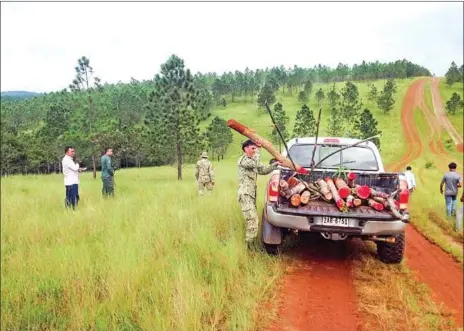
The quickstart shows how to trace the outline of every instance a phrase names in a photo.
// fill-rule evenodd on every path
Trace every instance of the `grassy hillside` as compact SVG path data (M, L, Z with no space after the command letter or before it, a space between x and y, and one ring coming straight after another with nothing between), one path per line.
M451 88L445 83L445 79L443 77L439 83L440 94L442 98L444 107L446 106L446 102L450 99L453 93L457 93L464 100L464 83L454 83ZM460 134L462 137L464 130L464 111L459 111L454 115L447 114L451 122Z
M382 156L385 164L400 157L404 150L404 144L401 143L402 139L402 132L400 119L402 102L407 89L412 79L396 80L398 92L395 95L395 105L393 110L389 114L385 114L380 110L376 104L367 100L367 94L369 91L368 83L356 83L365 107L369 108L378 122L380 130L382 130L381 145ZM225 108L216 108L212 113L213 116L218 116L226 120L232 118L242 123L255 130L261 135L265 136L271 132L271 121L269 116L264 109L259 110L255 102L248 101L238 98L236 103L231 103ZM289 131L293 131L295 117L297 110L301 108L302 104L296 99L297 92L293 91L293 96L288 95L287 91L283 94L280 92L277 98L277 102L281 102L290 120L288 127ZM234 142L228 150L227 157L237 158L241 153L240 144L245 138L239 134L234 132ZM314 84L313 91L309 103L310 108L317 112L317 101L314 96L315 92L321 87L326 94L331 86L331 84ZM326 135L326 130L330 111L327 102L324 102L321 121L321 135ZM384 81L380 80L372 83L380 90L383 89ZM345 83L336 83L336 88L339 93ZM206 122L202 125L206 126Z

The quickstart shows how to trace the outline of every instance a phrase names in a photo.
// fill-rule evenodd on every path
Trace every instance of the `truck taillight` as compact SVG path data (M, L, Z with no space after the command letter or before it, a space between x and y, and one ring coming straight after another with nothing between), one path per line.
M409 190L407 189L402 189L399 194L399 206L400 210L405 210L408 208L409 194Z
M399 186L400 190L399 197L399 208L400 210L404 210L408 209L409 195L410 195L407 182L406 180L400 180L400 184Z
M268 196L267 198L268 202L276 202L278 201L279 191L279 173L272 175L268 185Z

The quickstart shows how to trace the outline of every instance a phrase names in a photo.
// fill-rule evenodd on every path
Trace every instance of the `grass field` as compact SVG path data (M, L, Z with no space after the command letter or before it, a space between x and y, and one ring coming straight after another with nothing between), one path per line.
M175 169L169 167L122 171L116 177L116 198L112 200L101 199L101 181L91 179L91 174L82 175L80 187L81 202L76 212L64 210L62 175L2 178L2 221L1 225L2 257L2 330L48 329L147 330L250 330L258 324L256 313L259 304L272 295L272 284L279 278L281 270L278 258L271 258L264 254L248 254L243 244L244 232L242 217L236 198L236 176L232 162L221 162L215 166L219 179L214 194L200 198L195 185L192 167L187 167L184 181L178 183Z
M80 188L81 202L76 212L63 210L64 190L61 175L8 177L1 180L1 245L2 329L63 330L258 330L275 314L274 304L262 308L263 303L272 301L285 264L281 258L247 252L243 244L244 228L242 216L236 198L237 179L235 161L241 153L239 143L244 138L234 132L234 141L223 161L214 163L216 174L216 187L212 193L199 198L194 177L193 165L184 166L184 180L179 183L175 167L120 170L116 175L116 199L104 200L101 196L101 181L92 179L90 173L82 174ZM377 320L381 330L397 330L399 325L426 330L436 330L449 323L440 306L434 304L427 289L410 278L406 265L385 266L372 256L371 248L365 247L361 258L355 265L356 284L361 312L365 313L369 321ZM449 239L462 240L462 234L453 233L451 225L441 217L430 217L431 209L442 212L444 204L438 192L438 184L442 174L435 166L425 169L425 164L438 162L426 152L412 164L414 169L424 168L422 183L417 172L418 189L412 197L411 210L414 225L462 262L462 249ZM366 107L371 109L383 132L381 153L385 164L399 158L405 149L400 121L402 100L411 80L397 81L398 91L394 110L386 116L365 98L368 91L367 83L357 84ZM238 102L229 104L226 109L215 109L212 113L225 119L234 118L265 136L271 130L269 116L249 101L238 98ZM278 96L290 118L289 130L293 130L294 116L301 105L294 95ZM416 112L416 121L422 138L427 142L428 128L422 114ZM266 177L259 176L258 209L262 207ZM325 134L329 109L323 108L321 135ZM330 85L315 84L314 92L322 86L326 93ZM317 103L312 96L310 105L314 111ZM270 156L263 152L262 162L266 162ZM384 82L378 81L374 84L381 90Z

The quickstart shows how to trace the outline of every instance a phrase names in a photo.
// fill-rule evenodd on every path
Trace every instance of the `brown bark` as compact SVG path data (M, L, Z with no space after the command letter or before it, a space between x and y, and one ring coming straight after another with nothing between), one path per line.
M262 137L255 132L244 125L230 118L227 122L227 126L231 128L262 146L277 160L281 162L284 166L289 168L300 173L305 174L309 171L302 167L295 163L295 168L291 161L285 157L274 147L272 143Z
M376 201L372 199L368 199L368 205L372 208L378 211L383 211L384 207L384 205L383 204Z
M327 184L324 180L321 179L317 181L318 186L319 184L320 190L321 192L324 197L328 200L332 200L333 196Z
M327 177L326 180L326 182L332 194L334 200L339 210L341 211L343 210L345 206L345 202L340 197L333 181L331 178Z

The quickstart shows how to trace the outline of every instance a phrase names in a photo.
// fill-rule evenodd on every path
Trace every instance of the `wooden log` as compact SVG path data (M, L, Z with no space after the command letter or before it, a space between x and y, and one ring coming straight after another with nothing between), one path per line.
M301 204L305 205L309 202L311 195L310 191L306 190L302 192L300 198Z
M279 182L280 190L280 195L285 196L287 195L289 190L289 186L286 180L281 179Z
M290 188L283 192L283 196L288 199L292 196L300 193L307 188L303 182L299 182L298 184L291 188Z
M292 187L298 184L300 181L293 176L291 176L291 178L290 176L288 180L287 180L289 187Z
M387 199L389 195L386 193L377 191L372 188L370 188L370 195L373 197L380 197L384 199Z
M353 205L356 207L358 207L362 205L362 200L358 198L354 198L353 201Z
M330 190L326 182L322 179L321 179L316 182L319 185L320 189L321 192L325 199L331 201L333 197L333 195Z
M398 207L395 202L396 202L392 197L388 197L387 200L387 201L389 208L393 215L399 219L401 219L403 218L401 214L399 213L398 208Z
M357 177L355 173L351 173L351 171L347 176L347 183L348 187L353 188L355 187L355 181L356 177Z
M338 192L339 196L343 199L345 199L350 195L351 191L350 189L343 179L339 178L336 178L334 182L335 185L338 190Z
M377 196L373 196L372 198L373 200L383 204L385 208L386 206L387 208L388 204L385 198L384 198Z
M348 208L353 208L354 206L354 199L353 194L352 196L351 194L347 196L346 200L346 204Z
M384 205L383 204L376 201L372 199L368 199L368 205L372 208L378 211L383 211L384 207Z
M290 160L282 155L273 145L273 144L259 135L253 130L250 129L244 125L230 118L227 122L227 126L233 129L243 135L247 137L256 143L257 143L267 150L276 160L281 162L283 166L287 167L302 174L306 174L310 172L306 169L297 164L294 166Z
M332 194L334 200L337 206L340 211L343 211L345 207L345 202L340 197L333 181L330 177L327 177L325 180Z
M306 187L310 193L314 196L321 197L322 195L322 194L318 188L314 185L311 183L307 183L305 182Z
M290 203L293 207L297 207L300 206L301 202L301 198L300 194L295 194L290 197Z
M369 198L370 194L370 189L367 185L363 185L363 186L356 185L355 190L356 196L360 198L365 200Z

